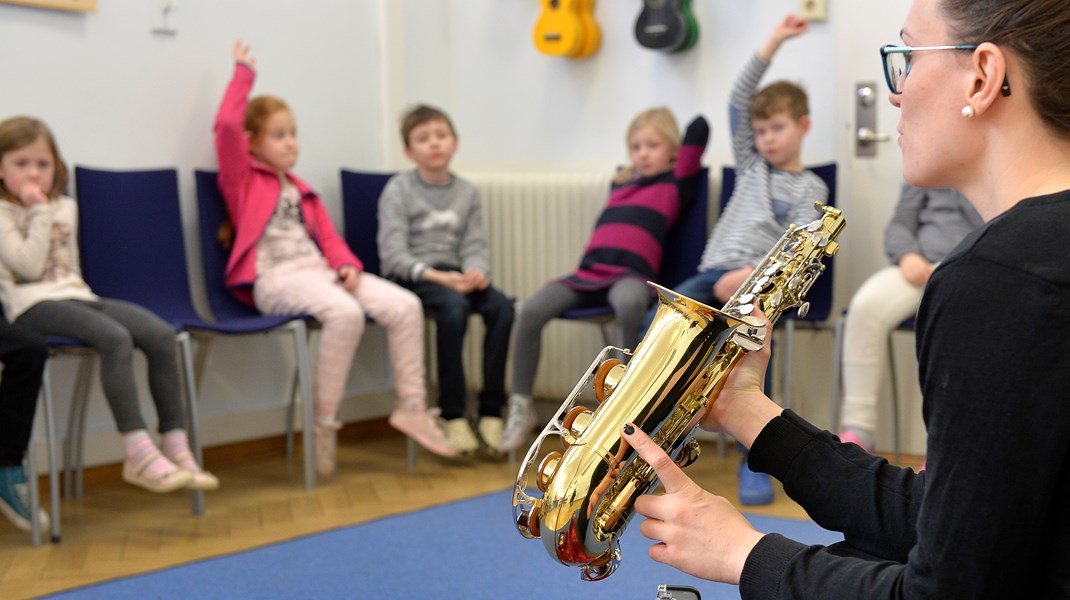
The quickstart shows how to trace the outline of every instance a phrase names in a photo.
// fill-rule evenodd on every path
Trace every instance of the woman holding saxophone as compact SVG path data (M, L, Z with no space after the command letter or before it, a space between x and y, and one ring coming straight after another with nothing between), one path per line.
M846 541L829 547L806 546L777 535L757 533L727 500L699 489L637 428L625 424L623 437L656 470L667 492L638 498L634 509L647 517L640 530L656 542L650 556L698 577L739 584L742 597L879 598L1070 597L1070 419L1070 218L1070 37L1070 4L1063 0L914 0L901 33L902 45L881 48L893 105L901 109L899 128L905 179L921 187L953 187L964 194L987 222L945 258L928 283L917 320L919 374L928 439L927 470L917 475L841 441L771 402L761 390L768 352L747 354L740 360L702 426L726 431L750 448L750 468L776 476L819 525L843 533Z

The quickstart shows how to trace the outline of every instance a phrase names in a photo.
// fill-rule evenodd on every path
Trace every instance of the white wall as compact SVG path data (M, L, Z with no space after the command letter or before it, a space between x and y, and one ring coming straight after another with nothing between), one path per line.
M540 54L531 43L531 31L540 13L540 3L481 0L402 0L404 8L393 22L401 21L401 31L390 30L407 41L404 56L388 55L391 67L404 73L404 79L388 91L397 116L406 105L421 101L440 105L452 114L462 141L457 167L489 164L571 168L594 165L607 168L626 160L624 133L633 115L650 106L667 105L675 111L682 125L696 113L705 113L714 131L706 162L712 165L731 163L726 101L732 79L775 23L796 5L790 0L735 2L708 0L691 2L700 23L700 39L691 51L671 55L646 49L634 41L633 27L641 5L637 2L602 0L595 11L604 38L600 51L585 60L572 60ZM827 25L815 24L810 35L788 42L767 76L767 81L784 78L801 84L811 92L814 129L803 151L808 162L832 160L832 73L829 67L835 41ZM390 153L389 160L398 160L400 154Z
M211 137L212 115L232 70L230 47L237 37L251 42L260 70L256 91L277 94L293 105L298 121L303 153L296 171L318 188L338 218L338 168L391 169L407 167L397 135L398 117L407 106L420 101L439 105L452 114L462 142L455 167L464 169L609 169L625 160L624 131L633 114L652 105L669 105L683 122L699 111L708 116L714 134L704 162L715 167L730 162L726 99L732 79L776 21L798 5L794 0L692 1L702 31L696 48L674 56L640 48L632 34L640 3L602 0L595 11L603 32L603 47L592 57L577 62L538 53L530 38L541 7L538 2L494 0L322 0L302 3L279 0L179 0L171 19L176 35L152 34L158 0L139 2L101 2L98 13L80 15L0 4L0 115L35 114L52 125L68 163L111 168L177 166L181 171L185 225L194 231L193 168L215 166ZM281 431L278 409L286 399L286 368L264 369L264 365L288 365L289 349L284 340L268 338L218 344L207 374L202 399L210 444ZM837 39L831 25L818 23L806 37L787 42L765 80L785 78L802 84L810 92L813 129L804 146L805 163L837 160L834 141L845 118L835 115L833 67ZM349 393L389 391L381 330L370 328L350 381ZM97 391L90 426L102 436L114 429ZM351 418L383 413L389 400L349 408ZM859 281L879 265L855 264L847 278ZM851 223L878 241L883 223ZM265 410L264 423L238 416L252 408ZM102 442L99 459L110 457L117 444ZM875 58L873 78L881 77Z

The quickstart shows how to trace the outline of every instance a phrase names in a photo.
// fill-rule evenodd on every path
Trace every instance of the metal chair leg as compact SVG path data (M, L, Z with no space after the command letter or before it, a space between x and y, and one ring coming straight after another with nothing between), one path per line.
M293 458L295 442L295 418L297 399L300 392L299 385L299 377L295 366L295 371L292 377L292 382L290 395L286 413L285 455L288 460Z
M67 430L63 445L63 463L64 495L68 500L75 497L82 498L82 485L80 480L81 448L82 433L84 429L88 397L95 361L95 357L91 355L84 355L79 358L80 362L72 397L67 425Z
M834 324L834 351L833 355L832 390L830 431L835 432L840 428L840 410L842 399L842 367L845 324L845 316L841 314Z
M413 438L406 436L406 451L407 469L410 473L415 470L417 458L418 448L417 444Z
M784 330L784 347L781 351L782 356L781 360L780 389L783 409L791 409L791 395L790 376L795 329L795 319L786 319Z
M79 499L84 498L84 461L85 433L90 392L93 374L96 364L96 353L84 356L79 370L79 381L75 391L75 398L72 404L72 412L75 406L78 406L77 427L75 434L74 455L76 460L75 483L75 497Z
M40 497L34 447L35 442L32 438L26 452L25 469L29 493L29 508L31 516L31 542L34 547L41 545L41 538L40 523L36 517L40 509Z
M306 489L313 489L316 485L315 459L314 452L314 413L307 329L306 325L303 321L297 320L292 323L292 328L297 366L303 406L303 430L302 435L304 462L304 476Z
M198 465L203 466L203 453L200 439L199 424L198 397L194 373L194 366L189 332L181 332L175 336L181 358L186 400L187 432L191 451ZM194 516L203 516L205 508L205 496L203 490L190 490L191 509Z
M54 406L49 374L49 362L46 362L42 377L42 388L41 393L44 405L45 429L49 468L51 532L51 540L58 543L61 538L60 493L55 426ZM31 493L37 493L37 479L36 466L32 461L29 474L33 479ZM35 545L40 543L39 537L34 541ZM34 508L39 507L39 499ZM31 520L36 523L36 519ZM33 457L31 453L31 462Z
M892 402L893 436L893 445L895 464L901 463L900 434L900 430L898 402L899 396L895 365L894 349L894 336L895 330L893 329L888 336L888 354L889 358Z

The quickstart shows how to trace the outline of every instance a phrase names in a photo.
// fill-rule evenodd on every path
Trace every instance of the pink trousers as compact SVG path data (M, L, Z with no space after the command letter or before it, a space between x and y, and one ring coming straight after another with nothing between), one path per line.
M345 385L354 355L365 328L366 315L385 328L397 392L399 399L426 398L422 306L416 295L396 284L372 274L362 273L352 294L343 287L337 274L321 259L286 262L259 275L254 286L254 300L259 310L265 314L307 313L316 318L322 325L316 361L315 392L315 411L317 419L334 419L344 394Z

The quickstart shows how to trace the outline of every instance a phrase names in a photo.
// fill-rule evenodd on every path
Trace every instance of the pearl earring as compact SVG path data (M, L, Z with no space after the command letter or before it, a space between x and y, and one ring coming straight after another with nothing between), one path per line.
M973 117L975 113L971 105L967 105L962 108L961 112L962 116L968 119Z

